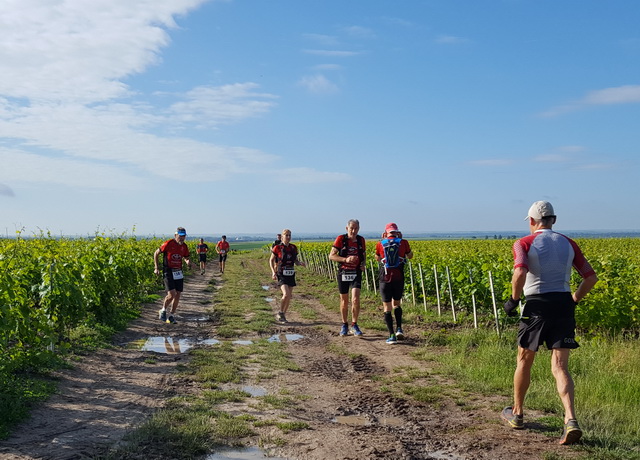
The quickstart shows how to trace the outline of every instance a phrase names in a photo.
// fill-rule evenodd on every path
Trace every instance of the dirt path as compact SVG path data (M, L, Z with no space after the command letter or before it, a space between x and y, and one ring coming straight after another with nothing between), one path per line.
M131 323L130 328L113 338L114 347L81 358L71 370L59 372L59 392L31 412L31 417L19 427L9 439L0 442L0 459L91 459L100 448L118 443L127 432L144 420L164 403L159 395L164 394L177 364L188 357L184 354L154 353L126 347L132 342L153 337L167 338L166 346L174 347L213 337L213 324L202 320L207 303L211 301L212 293L205 291L212 276L210 272L202 276L198 275L188 278L178 312L176 324L163 324L157 319L161 301L145 306L141 317Z
M271 455L293 459L508 459L522 451L531 459L542 458L549 451L571 456L571 451L556 445L556 439L527 430L516 432L502 425L495 410L501 401L463 393L441 377L430 372L428 363L411 358L411 354L419 345L410 328L405 329L409 339L394 346L387 345L381 333L364 330L364 337L340 337L338 317L313 298L294 293L294 307L287 316L291 323L276 326L276 332L284 342L289 334L299 334L302 338L287 342L292 358L301 368L301 372L288 372L258 383L270 395L300 395L295 404L278 409L266 409L251 401L227 404L220 408L232 414L250 414L257 418L307 422L309 430L283 432L274 426L259 427L257 436L246 441L254 445L260 444ZM172 386L175 367L189 357L185 354L147 352L125 347L131 341L153 337L171 337L168 347L189 339L192 343L215 336L214 326L202 318L213 293L205 291L212 274L203 276L194 276L187 283L181 304L179 323L174 325L160 323L157 318L158 304L146 306L143 317L133 322L129 329L115 338L116 347L82 358L71 371L60 372L60 391L34 411L31 418L9 439L0 443L0 459L90 459L104 447L117 445L125 434L164 404L161 396ZM429 389L423 403L401 393L401 388ZM296 303L314 311L317 319L305 320L295 308ZM280 297L276 287L271 285L269 296Z

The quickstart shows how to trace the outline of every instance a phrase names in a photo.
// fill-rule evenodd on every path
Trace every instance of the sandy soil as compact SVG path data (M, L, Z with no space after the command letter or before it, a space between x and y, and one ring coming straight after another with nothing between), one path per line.
M284 342L289 334L299 334L303 338L286 343L301 372L286 372L275 378L254 384L270 394L306 395L293 406L277 410L266 410L251 400L222 407L232 414L249 413L259 418L307 422L310 429L285 433L273 426L259 428L257 436L246 441L256 446L260 439L268 455L292 459L505 459L525 453L528 459L542 458L548 452L561 453L569 457L576 453L556 444L557 436L550 437L530 430L514 431L503 426L495 409L507 401L462 393L443 378L429 373L428 362L414 360L410 355L419 345L410 328L405 329L408 339L394 346L386 345L382 333L366 331L362 337L339 337L339 318L312 298L304 298L294 292L294 305L302 303L317 312L317 320L302 320L294 308L287 316L291 323L276 326L275 332ZM146 306L143 316L115 338L113 348L81 358L72 369L59 372L60 392L34 410L31 417L7 440L0 442L0 458L9 460L28 459L90 459L109 446L119 445L124 435L162 406L165 395L177 385L184 385L173 375L177 365L189 359L186 353L173 353L176 344L216 337L214 324L204 320L207 304L215 294L205 291L212 274L192 277L185 287L177 324L161 324L156 317L160 303ZM420 379L409 384L432 386L437 397L434 403L420 403L381 382L381 377L401 376L409 368L428 372ZM132 341L170 335L173 340L167 342L169 354L126 348ZM268 295L280 297L274 285ZM163 458L158 455L140 458ZM199 391L193 385L189 391Z

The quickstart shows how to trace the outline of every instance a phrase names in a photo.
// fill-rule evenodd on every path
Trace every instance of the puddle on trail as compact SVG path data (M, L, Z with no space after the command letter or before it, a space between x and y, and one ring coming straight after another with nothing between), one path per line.
M379 417L373 420L365 416L359 415L347 415L345 416L336 416L332 421L336 423L344 424L348 425L361 426L379 425L386 426L403 426L403 420L398 417Z
M252 345L253 343L253 341L249 340L236 340L232 342L235 345Z
M241 390L249 394L253 397L255 397L264 396L268 394L267 390L265 388L258 386L257 386L246 385L241 387Z
M284 342L300 340L300 339L304 338L304 336L299 334L277 334L272 336L267 340L270 342Z
M127 348L142 351L150 351L158 353L175 354L185 353L192 348L198 345L213 345L221 343L216 339L203 339L199 340L193 339L181 339L175 340L170 337L150 337L146 339L142 339L130 342L126 346Z
M267 291L271 288L270 287L266 285L262 285L262 289L264 290L268 290Z
M265 297L265 301L270 302L274 302L275 300L275 298L271 297Z
M275 457L267 456L259 447L250 447L250 448L235 450L224 450L217 453L208 455L204 460L255 460L268 458L272 460L288 460L281 457Z

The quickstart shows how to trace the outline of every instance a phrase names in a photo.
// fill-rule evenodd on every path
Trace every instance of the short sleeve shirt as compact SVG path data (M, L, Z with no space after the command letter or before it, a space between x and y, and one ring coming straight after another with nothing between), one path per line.
M279 272L281 272L283 268L292 268L295 264L297 257L297 248L294 244L290 243L289 245L280 244L273 247L272 251L276 256L278 261L282 261L278 265Z
M542 229L515 242L513 246L514 268L522 267L527 269L524 291L525 296L555 292L571 292L570 281L572 267L576 269L582 278L587 278L595 273L578 246L574 241L567 237L550 229Z
M229 243L226 241L218 241L217 245L215 246L217 247L220 254L225 254L228 252L229 248Z
M390 282L404 278L403 267L404 269L404 263L400 267L396 268L388 268L384 273L384 266L381 270L381 280L383 277L383 272L384 274L384 282ZM399 254L399 258L405 258L407 254L411 252L410 243L406 240L402 239L400 243ZM376 255L381 259L385 258L384 249L382 242L378 241L376 245Z
M189 258L189 250L186 244L180 244L173 239L165 241L160 247L160 251L163 253L164 267L171 269L182 269L182 258Z
M340 263L339 268L342 270L357 270L361 265L364 260L360 260L360 255L358 249L358 239L360 239L362 246L362 253L366 255L366 243L364 238L358 235L355 242L351 240L343 234L337 237L333 245L333 247L337 249L339 254L343 257L351 256L355 256L358 258L356 262L351 264L345 263ZM344 243L345 237L347 240L346 254L343 253Z

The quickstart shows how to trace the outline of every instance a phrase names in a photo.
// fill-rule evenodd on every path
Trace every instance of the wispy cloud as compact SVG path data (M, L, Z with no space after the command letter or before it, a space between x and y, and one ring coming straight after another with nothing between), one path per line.
M13 148L0 150L0 183L11 180L63 184L80 187L109 188L147 184L158 178L180 181L218 181L236 174L260 173L264 166L274 163L279 157L261 151L240 146L220 146L176 134L194 128L214 128L267 114L275 105L278 96L260 91L258 84L248 82L216 86L201 84L180 93L146 94L132 91L125 82L128 77L141 73L160 61L160 52L171 43L168 31L177 27L174 18L200 6L207 0L94 0L89 8L78 1L46 2L38 0L10 0L11 8L4 8L0 20L0 138L11 139ZM334 91L338 88L326 79L316 77L304 80L308 89L318 92ZM10 189L5 186L0 193L9 197ZM150 101L162 99L162 107Z
M4 184L0 183L0 196L14 197L15 195L12 189L8 186Z
M470 41L471 40L465 38L451 35L439 35L435 40L435 42L439 44L452 45L469 43Z
M226 124L236 122L266 113L275 105L274 101L277 97L270 94L253 92L259 85L252 83L225 85L220 87L204 86L197 87L184 94L184 101L174 103L171 107L171 112L175 114L183 123L194 124L200 127L215 127L221 124Z
M469 161L468 164L475 166L485 167L506 166L513 164L513 161L508 159L485 159L481 160L477 160Z
M352 177L349 174L337 172L328 172L318 171L314 169L305 167L300 167L298 168L288 168L280 171L274 177L281 182L301 184L299 183L310 184L328 183L335 182L343 182L348 180Z
M585 151L585 148L583 146L571 145L559 147L550 152L541 154L534 157L533 160L537 162L560 163L564 163L577 160L577 154Z
M331 35L319 34L308 33L303 35L303 37L309 40L319 44L323 46L338 46L340 43L339 39L335 36Z
M355 38L364 39L368 39L375 38L375 34L373 30L369 28L358 26L351 26L343 28L343 29L347 35Z
M625 104L640 103L640 85L623 85L625 86L614 87L591 91L587 93L584 97L576 101L554 107L540 114L543 117L555 117L570 112L581 110L593 106L614 105Z
M338 92L339 90L338 86L323 75L317 74L319 75L306 76L301 79L298 84L313 93L320 94L330 94Z

